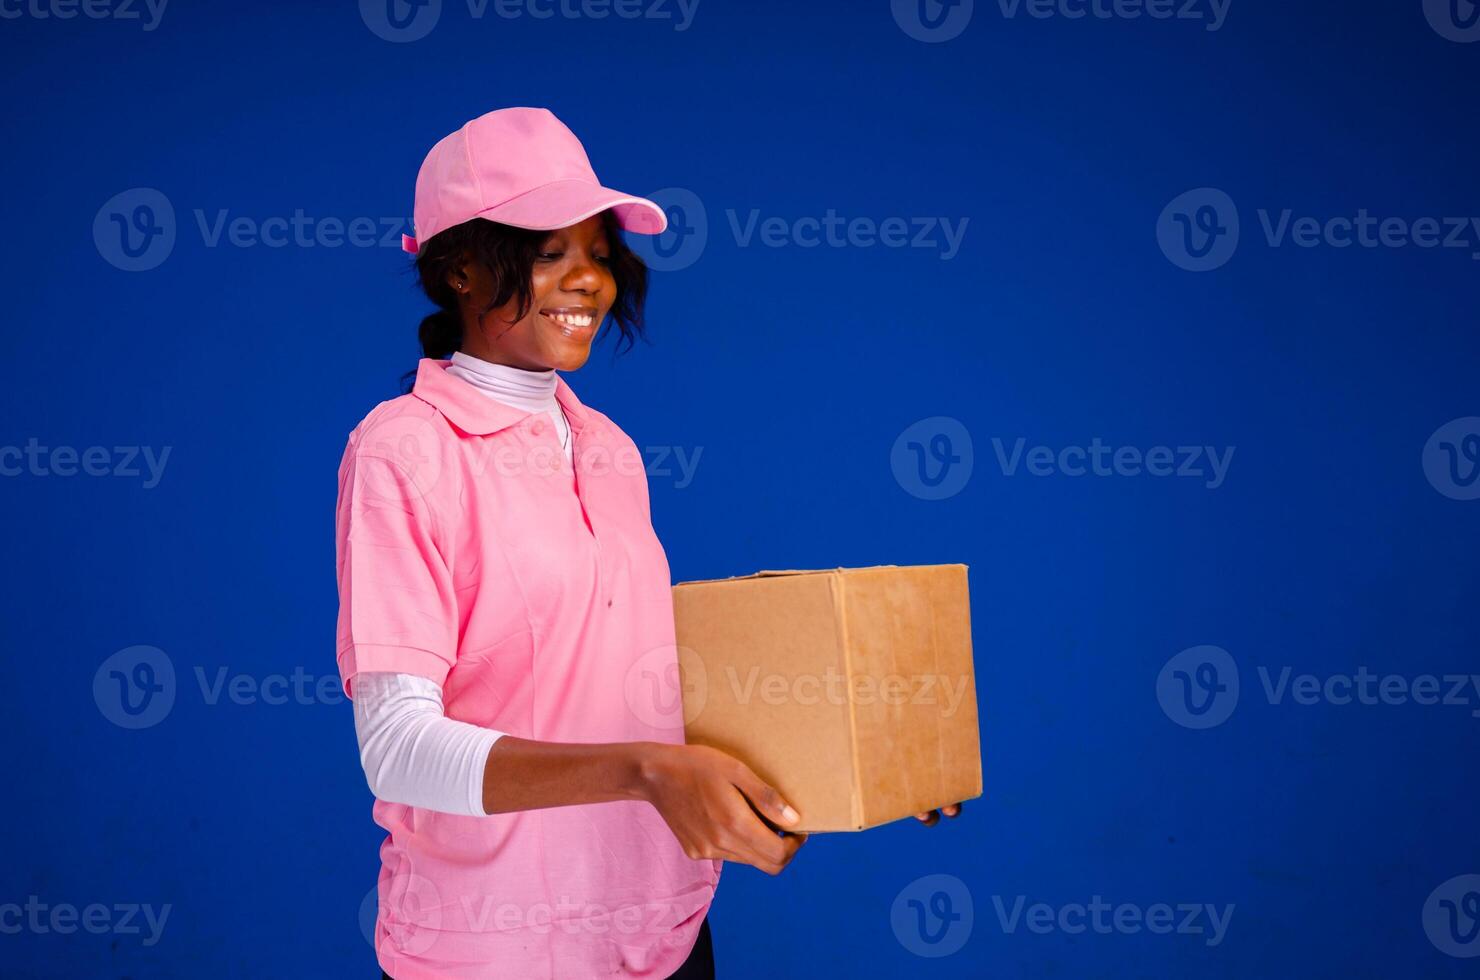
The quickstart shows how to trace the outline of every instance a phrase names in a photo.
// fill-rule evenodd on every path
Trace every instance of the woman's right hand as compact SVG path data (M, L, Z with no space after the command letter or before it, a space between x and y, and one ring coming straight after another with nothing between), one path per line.
M801 817L781 797L778 791L761 780L748 766L721 750L701 745L649 743L640 763L643 796L659 811L690 859L716 859L750 864L772 875L779 874L807 839L807 833L779 835L761 819L762 815L783 828L797 824Z

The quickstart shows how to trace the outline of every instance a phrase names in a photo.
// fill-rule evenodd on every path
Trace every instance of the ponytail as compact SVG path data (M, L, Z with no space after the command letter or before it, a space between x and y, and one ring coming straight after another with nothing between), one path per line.
M444 360L449 358L462 347L462 331L461 318L456 310L443 307L423 318L418 329L418 337L424 358ZM402 393L409 393L413 390L418 369L414 367L401 376Z
M420 324L418 335L424 358L444 360L460 349L462 344L462 328L460 316L455 310L441 309L425 317Z

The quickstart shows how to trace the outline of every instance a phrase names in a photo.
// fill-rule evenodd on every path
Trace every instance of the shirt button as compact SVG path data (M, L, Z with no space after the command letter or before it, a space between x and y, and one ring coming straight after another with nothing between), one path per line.
M612 600L608 598L607 606L610 607L612 606Z
M538 435L543 432L544 426L542 422L537 422L533 424L532 429L533 434Z

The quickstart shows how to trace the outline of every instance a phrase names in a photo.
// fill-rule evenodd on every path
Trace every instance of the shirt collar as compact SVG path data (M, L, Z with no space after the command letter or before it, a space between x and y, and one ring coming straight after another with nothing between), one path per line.
M512 426L534 414L495 400L464 381L446 372L452 361L424 358L419 361L412 394L434 407L459 429L471 435L487 435ZM556 398L566 415L573 433L578 434L591 418L590 413L561 376L557 373Z

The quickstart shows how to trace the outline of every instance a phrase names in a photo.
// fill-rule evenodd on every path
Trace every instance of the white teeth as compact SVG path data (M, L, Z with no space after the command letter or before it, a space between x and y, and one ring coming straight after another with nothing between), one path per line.
M586 327L591 325L594 318L589 315L581 315L557 313L545 314L551 319L568 326L581 327Z

